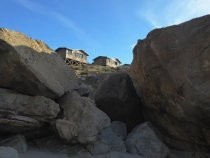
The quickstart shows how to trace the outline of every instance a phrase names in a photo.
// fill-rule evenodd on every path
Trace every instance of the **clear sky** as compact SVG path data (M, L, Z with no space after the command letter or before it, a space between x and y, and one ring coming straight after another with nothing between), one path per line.
M153 29L179 23L190 19L210 13L210 0L1 0L0 11L1 9L0 20L1 27L4 27L21 32L36 39L40 39L46 42L51 48L55 49L62 46L74 49L83 49L90 55L88 60L91 64L93 58L100 56L106 56L116 58L122 61L123 64L132 62L133 55L132 50L135 44L138 39L144 39L147 34Z

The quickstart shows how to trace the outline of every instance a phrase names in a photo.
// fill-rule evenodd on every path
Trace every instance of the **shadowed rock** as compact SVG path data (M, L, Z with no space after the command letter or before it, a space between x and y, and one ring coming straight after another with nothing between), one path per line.
M106 113L112 120L117 121L121 121L127 124L128 130L130 130L138 124L142 122L143 120L142 114L141 111L141 103L136 93L131 80L127 73L116 73L114 74L110 74L110 75L107 79L103 81L97 90L94 97L97 107Z

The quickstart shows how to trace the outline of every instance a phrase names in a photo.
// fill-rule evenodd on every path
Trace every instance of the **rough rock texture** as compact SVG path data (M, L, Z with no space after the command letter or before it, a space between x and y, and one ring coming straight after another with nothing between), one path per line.
M56 126L58 133L60 137L65 139L68 141L72 140L72 139L81 143L89 143L95 141L97 138L97 134L104 128L109 126L110 124L110 120L108 116L103 112L96 107L93 100L90 99L85 97L82 97L75 91L71 93L68 93L58 100L60 105L63 110L63 119L58 119L56 122Z
M169 156L169 150L165 144L163 144L154 131L152 127L151 123L147 122L140 125L136 126L128 136L126 140L126 143L127 151L133 154L136 154L144 156L146 158L165 158Z
M123 134L119 132L121 128L123 132L124 131L126 130L126 125L125 128L121 126L122 125L118 123L114 123L114 126L112 123L111 126L104 129L100 131L97 141L93 143L88 145L87 148L90 153L94 155L105 154L115 151L120 152L126 152L126 147L123 138ZM118 124L118 127L116 127L117 125Z
M90 97L92 96L94 91L91 85L87 85L84 83L80 83L79 86L78 91L81 96Z
M34 119L41 121L49 121L56 117L60 111L60 109L59 105L52 100L44 97L42 96L33 96L35 97L25 95L18 93L14 93L16 92L6 89L4 89L0 88L0 112L3 111L7 111L7 110L11 112L12 111L17 114L20 115L24 116L28 116Z
M141 112L141 104L139 99L136 93L131 80L129 76L125 73L116 73L111 75L105 80L104 80L97 90L94 97L97 107L101 109L103 111L113 120L121 121L125 123L126 123L127 126L129 130L130 130L138 124L142 122L143 120Z
M187 148L210 146L210 64L210 14L181 24L161 29L157 29L149 33L146 39L137 41L138 42L134 49L134 59L132 64L131 73L137 91L144 103L144 114L161 132L164 137L165 135L165 141L174 147L179 148L189 147Z
M18 152L14 149L10 147L5 147L1 146L0 149L0 158L19 158Z
M49 47L47 44L40 40L35 40L29 37L28 37L22 33L11 30L4 28L0 28L0 39L1 39L7 42L14 47L17 51L21 52L21 47L18 46L26 46L31 48L40 53L43 52L48 53L52 53L53 50L50 48Z
M41 127L41 124L36 120L26 116L17 115L15 112L6 110L7 111L0 111L0 131L3 132L18 133L20 132L31 131L35 129L37 129Z
M74 71L70 69L60 57L56 54L39 53L31 48L24 46L19 46L22 47L21 52L17 51L10 45L6 42L0 39L0 87L8 88L23 93L31 95L38 95L45 96L51 98L56 98L63 95L67 91L77 88L77 80Z

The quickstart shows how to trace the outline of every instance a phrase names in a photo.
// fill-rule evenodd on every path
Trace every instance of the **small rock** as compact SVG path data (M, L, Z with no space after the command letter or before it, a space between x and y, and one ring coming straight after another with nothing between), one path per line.
M130 153L134 154L138 154L143 156L146 158L166 158L169 154L170 153L169 150L165 144L161 142L161 141L156 134L153 129L151 123L147 122L146 122L134 128L128 136L126 142L127 151Z
M111 124L111 128L114 133L123 140L127 137L127 128L125 123L120 121L113 121Z
M23 135L17 134L19 135L15 135L5 139L1 140L0 141L0 146L11 147L15 149L20 153L23 153L27 151L27 145L25 137Z
M117 121L116 124L115 122L113 127L111 124L111 126L102 130L98 136L98 137L97 141L87 146L88 151L92 154L94 155L105 154L112 151L125 152L126 152L126 147L124 142L121 136L117 134L120 134L115 132L113 129L114 126L117 125ZM115 127L114 129L116 129ZM126 126L125 127L126 129Z
M93 93L93 89L91 85L87 85L83 83L82 82L79 86L79 87L78 91L81 96L83 96L87 97L91 94Z
M18 152L14 149L10 147L5 147L1 146L0 149L0 158L19 158Z

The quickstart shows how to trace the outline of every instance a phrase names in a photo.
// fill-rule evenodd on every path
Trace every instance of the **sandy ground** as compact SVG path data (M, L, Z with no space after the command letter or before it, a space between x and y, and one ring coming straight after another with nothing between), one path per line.
M59 153L53 153L49 151L44 151L40 149L30 148L27 152L20 154L19 153L20 158L69 158L67 155Z

